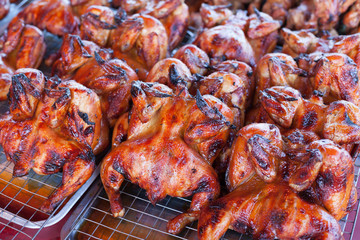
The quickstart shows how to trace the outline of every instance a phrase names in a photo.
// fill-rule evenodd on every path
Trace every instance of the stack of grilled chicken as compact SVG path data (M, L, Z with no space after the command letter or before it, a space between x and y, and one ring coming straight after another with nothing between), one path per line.
M225 0L190 1L176 0L37 0L29 4L10 22L6 32L0 36L0 99L9 101L9 111L0 118L0 142L8 160L14 163L14 177L26 175L31 169L39 174L50 174L63 171L63 183L42 206L43 211L50 212L65 198L75 192L91 175L96 167L95 156L108 150L101 162L101 179L110 201L112 214L116 217L124 216L126 206L122 205L119 190L125 178L145 189L149 200L154 204L167 196L178 197L193 197L189 210L168 221L168 231L176 235L189 223L198 220L198 239L219 239L229 229L248 234L257 239L344 239L338 221L351 211L358 199L354 181L354 164L360 141L360 32L360 0L324 0L320 1L300 0L233 1ZM50 54L45 32L61 38L61 45L55 53ZM0 1L0 19L9 10L9 0ZM49 70L46 74L39 70L40 66Z

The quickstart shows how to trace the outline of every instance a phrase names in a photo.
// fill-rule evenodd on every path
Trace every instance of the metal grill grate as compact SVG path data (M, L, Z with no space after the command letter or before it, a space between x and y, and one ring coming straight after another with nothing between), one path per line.
M113 218L110 211L110 203L100 181L98 181L91 189L69 219L62 230L62 239L71 239L92 240L99 239L103 240L110 239L147 239L151 240L164 239L197 239L197 225L194 223L186 228L180 235L172 235L166 232L166 227L167 221L188 208L191 200L183 198L172 198L168 196L163 200L154 206L150 202L147 198L144 190L133 184L128 181L124 182L121 191L123 203L126 208L126 212L123 218ZM340 221L345 240L354 239L354 230L359 209L359 199L353 211ZM244 235L228 230L223 239L237 239L242 240L251 238ZM357 158L355 164L355 176L358 192L360 192L360 183L358 179L360 168L360 158Z

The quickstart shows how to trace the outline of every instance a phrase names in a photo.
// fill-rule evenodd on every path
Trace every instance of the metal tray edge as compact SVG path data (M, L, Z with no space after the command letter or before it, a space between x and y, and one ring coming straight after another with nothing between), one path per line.
M17 216L17 215L6 210L3 210L3 211L0 215L3 218L24 227L34 229L38 229L43 227L47 227L55 224L61 220L72 208L80 198L86 191L94 181L99 175L100 171L100 164L95 170L92 175L85 184L78 189L70 198L70 199L62 208L59 212L45 220L33 222L21 217Z

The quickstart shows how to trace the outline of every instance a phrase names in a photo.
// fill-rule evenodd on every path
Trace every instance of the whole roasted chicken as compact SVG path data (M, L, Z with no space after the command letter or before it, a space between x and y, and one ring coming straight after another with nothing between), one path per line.
M114 50L114 56L125 61L131 67L136 71L141 80L145 80L149 70L159 61L165 58L168 54L168 39L165 28L161 22L152 16L144 14L137 14L126 17L118 12L116 19L120 19L117 22L117 27L111 31L109 42L109 46Z
M123 216L124 208L121 203L119 189L125 177L146 190L149 200L154 204L168 195L175 197L186 197L194 194L189 210L169 221L167 230L172 233L179 233L186 224L196 220L201 209L218 196L220 189L216 174L211 165L226 142L234 117L232 111L218 99L210 95L201 96L199 91L194 98L189 94L185 85L180 82L175 91L162 84L133 81L131 89L133 107L128 116L121 117L115 128L114 139L119 140L102 162L101 178L110 201L113 216Z
M227 173L227 184L231 193L219 199L214 201L202 210L199 218L198 231L199 239L218 239L230 228L241 233L250 233L256 239L299 239L303 238L320 239L343 239L340 227L337 221L347 214L356 201L356 192L353 181L354 177L354 166L351 157L347 151L328 140L319 140L317 136L312 133L296 130L283 136L275 125L269 124L251 124L241 129L233 146L230 164Z
M184 0L152 0L148 1L140 0L112 0L113 5L118 6L125 10L127 14L131 14L138 13L141 15L149 15L161 21L165 28L168 38L168 45L171 50L175 48L181 41L185 35L188 26L189 16L189 12L187 4L184 3Z
M63 171L62 183L59 187L44 203L41 209L46 212L50 212L65 198L73 193L81 187L93 173L95 166L95 159L94 155L102 151L108 143L108 133L107 128L103 128L103 121L99 97L93 91L73 81L63 82L59 79L55 78L46 79L40 71L33 69L17 69L12 78L12 82L9 93L10 111L0 118L0 143L8 160L14 163L13 177L27 175L31 168L38 174L47 175Z
M0 100L6 100L11 83L11 77L14 70L22 68L35 68L39 67L45 53L46 47L43 34L37 27L31 25L25 24L23 20L20 19L19 21L15 22L4 32L0 38Z

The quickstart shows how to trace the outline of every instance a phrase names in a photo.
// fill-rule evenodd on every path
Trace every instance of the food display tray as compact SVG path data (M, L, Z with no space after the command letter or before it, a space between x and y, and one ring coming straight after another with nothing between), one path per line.
M61 239L68 239L89 240L132 239L162 240L173 239L197 239L197 225L194 223L188 226L178 235L173 235L166 232L167 221L178 214L183 212L189 207L191 200L186 198L172 198L168 196L156 205L152 205L147 198L144 190L128 181L124 182L121 188L121 196L126 212L123 218L114 218L111 214L109 201L100 180L97 180L89 190L65 224L61 233ZM347 216L340 221L345 240L354 240L359 239L360 233L360 226L356 227L356 224L359 212L359 198L355 207ZM249 236L243 235L229 229L222 239L227 239L246 240L251 239ZM358 192L360 194L360 182L358 181L360 168L360 156L355 156L355 180Z

